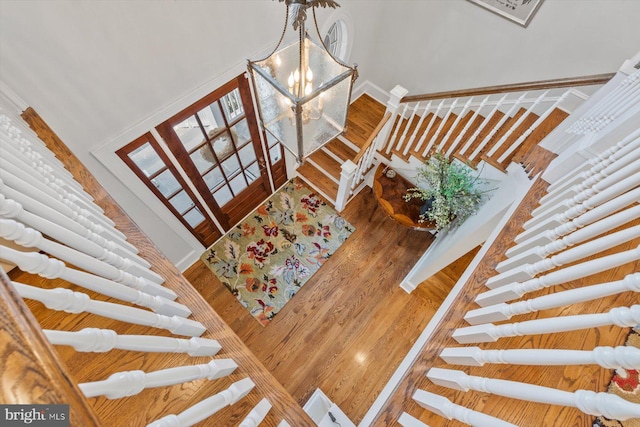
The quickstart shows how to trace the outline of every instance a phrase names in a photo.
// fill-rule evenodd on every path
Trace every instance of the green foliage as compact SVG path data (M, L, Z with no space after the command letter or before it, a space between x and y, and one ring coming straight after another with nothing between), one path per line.
M421 220L428 220L434 222L438 231L449 228L454 220L459 224L478 211L482 198L482 192L477 188L478 178L473 176L470 168L450 161L439 152L434 155L418 169L417 182L417 187L409 189L403 198L407 201L416 198L426 201L432 199L432 208L421 216Z

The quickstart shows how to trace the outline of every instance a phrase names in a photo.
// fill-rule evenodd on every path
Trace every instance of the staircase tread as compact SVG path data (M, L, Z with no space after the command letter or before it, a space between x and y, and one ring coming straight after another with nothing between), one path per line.
M569 113L566 112L556 107L525 140L516 152L511 161L523 163L529 152L543 139L550 133L563 121L568 117Z
M442 121L442 117L436 116L434 120L432 112L428 117L426 117L423 123L424 129L419 130L419 135L414 142L417 144L420 140L425 130L431 125L427 134L423 141L422 146L416 151L414 147L410 150L412 154L421 159L429 158L429 156L422 156L430 141L433 137L438 128L441 121ZM432 118L434 122L431 124Z
M318 190L333 201L336 199L338 191L338 184L336 183L310 163L306 162L298 168L297 171L301 178L314 188Z
M530 113L506 139L502 146L498 148L494 154L490 157L483 153L481 158L500 170L505 171L513 156L518 150L518 148L502 162L497 161L528 128L535 123L539 116L533 113ZM491 142L491 146L495 145L499 140L499 138L493 138ZM491 147L487 147L484 151L488 153ZM502 131L500 138L505 134Z
M347 128L344 137L359 147L363 146L377 125L383 117L386 110L385 105L379 102L367 94L363 94L350 104L347 120Z
M457 152L453 156L464 162L471 164L474 168L476 164L477 165L479 157L475 159L470 157L476 149L486 137L490 134L491 130L501 119L505 114L500 111L496 111L493 116L489 119L488 123L481 129L469 148L465 151L464 155Z
M442 128L439 133L435 139L431 149L429 155L431 155L437 150L439 146L443 141L444 138L453 125L458 116L455 113L450 114ZM437 132L437 127L436 130Z
M333 177L338 180L340 179L341 167L341 163L336 160L330 155L322 149L320 149L313 153L309 158L309 160L322 169L328 173Z
M357 152L345 144L340 140L336 138L326 144L323 148L327 149L340 158L344 161L349 160L353 160L357 154Z
M469 110L458 122L455 127L452 131L448 139L441 148L441 152L445 153L449 150L459 134L460 134L466 125L470 120L473 116L474 112Z

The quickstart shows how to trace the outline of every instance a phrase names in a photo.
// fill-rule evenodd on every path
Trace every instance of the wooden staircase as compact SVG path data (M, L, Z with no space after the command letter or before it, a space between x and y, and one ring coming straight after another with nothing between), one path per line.
M464 114L459 115L452 112L445 117L430 113L423 118L413 120L399 115L394 122L394 134L400 137L388 153L383 151L383 156L391 160L392 154L407 162L412 156L425 162L438 150L448 157L453 157L476 169L482 160L504 173L508 165L514 161L519 162L527 157L528 152L567 117L568 113L559 108L555 108L514 151L508 154L505 159L500 159L517 139L533 126L540 116L521 107L516 113L510 116L498 110L486 116L476 111L469 110Z
M438 150L449 158L454 158L476 169L489 165L493 176L504 175L511 163L520 163L531 177L540 170L528 162L533 153L547 155L537 151L537 144L563 122L573 108L587 97L576 90L577 86L600 84L606 82L610 75L603 75L574 79L526 83L499 88L494 87L407 97L399 95L407 91L398 86L386 106L365 93L350 105L346 133L336 138L311 155L297 170L298 175L336 207L342 204L346 192L348 196L357 192L356 188L379 161L385 159L394 167L410 169L427 160ZM340 189L342 165L348 160L357 162L371 139L377 135L374 131L385 115L385 111L392 116L380 133L382 141L376 141L376 159L370 154L367 164L359 164L355 185L348 189Z
M347 122L347 129L344 135L337 137L308 157L305 161L297 170L300 177L308 184L335 205L342 164L348 160L354 160L385 114L385 106L367 94L363 94L350 105Z

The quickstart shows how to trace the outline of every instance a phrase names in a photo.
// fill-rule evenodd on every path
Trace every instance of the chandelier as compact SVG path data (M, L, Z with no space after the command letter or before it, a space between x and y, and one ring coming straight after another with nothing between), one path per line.
M357 76L356 66L345 65L328 51L319 32L315 12L316 7L340 7L334 0L279 0L286 3L286 19L280 40L270 55L264 59L247 62L257 98L260 120L263 128L276 139L301 162L311 153L344 132L353 83ZM318 41L312 40L306 30L307 12L310 8ZM297 41L280 48L290 25L293 31L297 31Z

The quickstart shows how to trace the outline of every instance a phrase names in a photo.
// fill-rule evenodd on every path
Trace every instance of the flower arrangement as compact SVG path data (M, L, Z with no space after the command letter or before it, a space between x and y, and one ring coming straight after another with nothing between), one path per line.
M417 198L427 202L431 202L430 208L420 215L422 221L431 221L435 223L436 230L440 231L450 227L454 220L459 224L478 211L483 197L483 192L476 186L480 183L477 176L473 177L471 168L459 163L452 162L438 151L418 169L417 182L417 187L408 189L404 196L405 202Z

